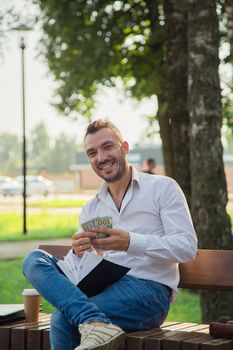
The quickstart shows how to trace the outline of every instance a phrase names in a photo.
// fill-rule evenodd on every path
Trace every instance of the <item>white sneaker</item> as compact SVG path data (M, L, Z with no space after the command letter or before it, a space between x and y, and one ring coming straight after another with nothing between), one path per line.
M125 334L123 330L115 325L109 324L105 326L101 326L93 324L80 324L79 329L81 336L81 341L79 346L74 349L77 350L89 350L93 349L98 350L120 350L123 344Z

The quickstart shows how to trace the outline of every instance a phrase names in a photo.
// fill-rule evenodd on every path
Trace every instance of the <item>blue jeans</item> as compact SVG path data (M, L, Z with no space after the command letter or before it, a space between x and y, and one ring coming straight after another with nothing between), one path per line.
M160 326L167 315L169 309L171 292L170 288L153 281L145 280L126 275L117 282L111 285L103 292L95 296L89 298L74 285L58 269L56 264L57 259L41 250L34 250L24 259L23 266L23 273L37 291L50 303L58 310L52 315L51 322L50 340L51 342L51 350L72 350L80 343L80 336L78 330L79 324L95 321L107 323L112 323L120 327L126 331L142 330Z

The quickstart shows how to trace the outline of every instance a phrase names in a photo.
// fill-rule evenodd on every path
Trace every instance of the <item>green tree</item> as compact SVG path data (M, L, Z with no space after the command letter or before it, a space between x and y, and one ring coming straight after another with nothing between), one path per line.
M48 163L50 148L50 138L46 129L45 123L41 122L40 122L31 132L29 140L30 142L28 146L29 162L29 166L37 170L41 168L46 168Z
M170 121L170 117L167 112L166 84L164 70L164 16L161 0L153 1L137 1L132 0L111 2L107 1L76 1L34 0L41 8L44 35L42 39L43 47L42 52L46 57L49 68L59 85L55 93L57 97L53 104L65 115L73 114L77 116L81 113L91 118L95 104L95 94L101 85L110 86L115 86L118 76L123 80L126 95L130 95L140 100L144 97L149 97L156 94L158 98L159 108L157 116L159 123L165 163L166 173L174 177L174 170ZM182 183L183 177L178 180Z
M58 2L54 0L37 0L42 10L43 27L45 34L43 39L44 51L49 67L60 85L56 91L61 100L57 102L57 107L67 114L75 110L81 113L89 113L93 105L93 98L101 83L110 86L115 85L114 77L121 76L124 81L126 90L139 99L146 96L150 96L155 93L155 84L160 89L161 63L163 57L161 47L161 38L157 30L151 35L157 21L157 27L160 27L159 23L158 2L144 1L136 2L132 0L125 2L118 1L110 3L106 1L62 1Z
M5 173L10 175L14 175L20 172L22 167L21 160L21 149L19 140L17 136L13 134L7 133L2 133L0 136L0 163L1 173Z
M183 189L189 201L191 194L188 137L188 116L185 96L179 100L174 111L170 109L169 100L171 96L176 97L174 93L186 94L185 68L186 44L187 1L177 1L183 6L178 7L174 2L158 0L136 1L132 0L124 1L75 1L35 0L42 10L42 19L44 34L42 41L44 45L42 51L46 58L50 69L58 83L58 87L54 103L61 112L67 115L82 113L91 118L95 103L95 94L101 85L114 86L118 76L123 80L126 93L138 99L156 94L158 98L159 108L157 115L159 123L165 164L166 174L176 179ZM177 55L168 57L167 45L176 49L169 37L171 30L175 31L180 41L180 47L182 54L179 60ZM226 0L226 8L223 0L216 0L224 15L232 0ZM169 21L164 21L164 11L170 14ZM171 86L172 81L176 82L177 86ZM182 17L175 17L174 12ZM182 118L182 128L179 126ZM171 62L172 67L168 70Z
M6 0L2 0L0 3L0 54L3 58L6 53L8 48L9 48L7 44L7 39L9 38L11 30L15 27L17 22L18 22L20 17L18 13L15 11L14 6L12 3Z
M57 138L56 137L53 147L50 149L48 162L47 167L50 172L59 173L66 172L70 171L70 166L75 163L75 158L77 147L76 143L75 138L71 137L69 137L63 133Z

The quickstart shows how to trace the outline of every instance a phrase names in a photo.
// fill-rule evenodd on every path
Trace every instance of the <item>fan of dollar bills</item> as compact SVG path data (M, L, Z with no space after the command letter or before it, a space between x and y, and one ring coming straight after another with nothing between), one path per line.
M84 230L85 231L89 231L94 228L112 228L112 217L108 216L101 217L99 216L88 221L81 224L81 225ZM105 238L109 236L108 234L101 233L97 233L97 238Z

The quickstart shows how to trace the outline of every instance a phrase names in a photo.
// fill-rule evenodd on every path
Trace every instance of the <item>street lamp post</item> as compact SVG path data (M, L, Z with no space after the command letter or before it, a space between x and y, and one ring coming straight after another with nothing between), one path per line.
M27 233L27 212L26 191L26 186L27 164L27 157L26 136L26 118L25 97L25 51L26 47L23 32L33 29L25 25L20 25L12 29L21 33L20 47L21 51L21 71L22 93L22 135L23 139L22 148L22 155L23 165L22 169L23 181L23 235Z

